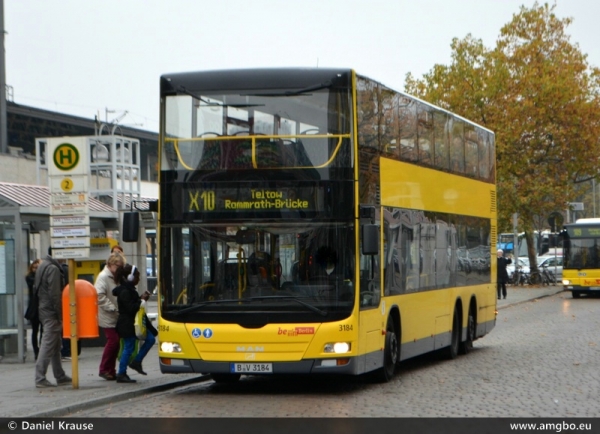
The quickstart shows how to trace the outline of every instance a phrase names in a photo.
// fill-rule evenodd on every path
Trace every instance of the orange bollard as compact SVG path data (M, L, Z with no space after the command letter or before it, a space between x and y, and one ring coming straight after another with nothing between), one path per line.
M76 279L75 284L76 303L77 339L86 338L99 338L97 293L93 285L88 281L81 279ZM71 333L70 329L71 325L69 301L70 303L69 285L65 285L62 295L63 323L63 338L71 338Z

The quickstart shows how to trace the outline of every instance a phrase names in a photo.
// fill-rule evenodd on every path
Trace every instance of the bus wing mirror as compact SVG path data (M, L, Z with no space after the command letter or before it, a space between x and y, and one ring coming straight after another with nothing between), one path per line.
M139 234L139 212L125 212L123 215L123 233L122 238L124 242L137 242Z
M148 201L148 207L149 211L154 212L158 212L158 200L153 200L155 201Z
M361 242L363 255L377 255L379 252L379 226L372 224L366 224L362 226L362 238Z

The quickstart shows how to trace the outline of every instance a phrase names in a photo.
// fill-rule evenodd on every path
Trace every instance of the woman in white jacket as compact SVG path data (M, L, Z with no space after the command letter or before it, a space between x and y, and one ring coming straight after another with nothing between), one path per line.
M116 379L116 362L120 346L120 340L116 330L117 321L119 314L117 304L117 298L113 295L112 291L117 285L113 279L113 275L117 268L124 266L126 262L125 258L122 254L115 252L110 255L104 268L98 276L94 284L98 298L98 319L99 325L103 330L106 340L99 368L99 376L110 381Z

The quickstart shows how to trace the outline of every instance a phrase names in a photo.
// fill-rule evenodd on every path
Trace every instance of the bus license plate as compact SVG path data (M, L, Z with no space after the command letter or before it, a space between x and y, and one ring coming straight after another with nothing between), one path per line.
M230 373L242 373L246 374L259 373L272 373L272 363L231 363L230 368Z

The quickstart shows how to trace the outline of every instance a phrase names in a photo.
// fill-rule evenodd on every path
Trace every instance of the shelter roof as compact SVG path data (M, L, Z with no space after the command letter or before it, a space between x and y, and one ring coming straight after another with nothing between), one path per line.
M50 199L51 195L49 187L45 186L20 184L4 182L0 182L0 209L13 208L17 207L31 209L32 213L46 214L50 214ZM117 215L117 211L110 206L92 197L89 197L89 205L90 213L98 213L102 214L107 213ZM35 209L39 209L39 212L33 211ZM41 211L45 208L45 212Z

